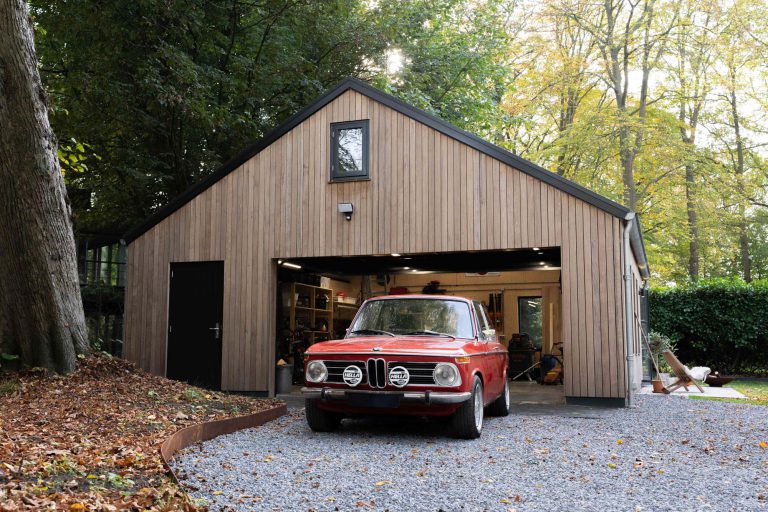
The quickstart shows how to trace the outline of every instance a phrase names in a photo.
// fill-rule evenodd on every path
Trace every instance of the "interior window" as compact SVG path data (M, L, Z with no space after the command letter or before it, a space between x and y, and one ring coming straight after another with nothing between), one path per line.
M532 344L537 348L542 348L543 336L542 305L542 297L518 297L518 308L519 332L527 334Z
M344 181L365 179L369 178L368 165L368 120L340 123L331 124L332 159L331 166L331 181Z

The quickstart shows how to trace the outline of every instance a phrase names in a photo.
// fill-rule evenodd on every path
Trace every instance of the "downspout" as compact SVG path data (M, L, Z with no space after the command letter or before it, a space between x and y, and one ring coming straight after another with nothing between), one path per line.
M626 401L627 407L633 407L634 403L633 395L634 375L634 345L633 341L634 337L633 312L632 281L633 277L630 259L631 255L630 236L634 223L635 214L631 211L625 218L625 228L623 236L624 242L624 277L625 299L626 351L626 381Z

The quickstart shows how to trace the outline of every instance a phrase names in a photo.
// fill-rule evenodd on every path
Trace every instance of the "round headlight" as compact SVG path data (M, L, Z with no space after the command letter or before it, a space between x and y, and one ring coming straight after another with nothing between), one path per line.
M306 370L306 377L307 381L314 383L320 383L326 380L328 374L327 369L325 365L322 361L316 360L308 363Z
M434 368L433 376L436 383L441 386L458 386L461 382L460 376L456 366L448 363L440 363Z

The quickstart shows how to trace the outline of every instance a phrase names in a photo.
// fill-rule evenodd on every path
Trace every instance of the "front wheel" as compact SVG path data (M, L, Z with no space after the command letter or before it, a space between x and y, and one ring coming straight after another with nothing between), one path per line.
M452 419L454 431L459 438L468 439L475 439L481 436L484 418L483 385L479 377L475 375L470 399L461 406L454 414Z
M340 414L330 412L319 408L317 400L311 400L307 399L305 402L305 415L310 429L316 432L331 432L336 430L339 426L342 418Z
M509 384L505 377L504 382L504 389L497 399L488 407L488 411L491 415L504 417L509 415L510 411L510 403Z

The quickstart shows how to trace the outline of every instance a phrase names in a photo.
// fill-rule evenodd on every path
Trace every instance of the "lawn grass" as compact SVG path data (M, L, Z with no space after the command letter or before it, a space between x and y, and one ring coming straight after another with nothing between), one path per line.
M747 398L743 399L731 398L722 398L691 395L688 397L694 399L718 401L756 405L768 406L768 381L743 379L733 381L726 386L734 389L744 394Z

